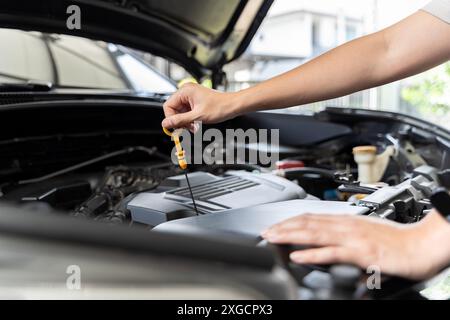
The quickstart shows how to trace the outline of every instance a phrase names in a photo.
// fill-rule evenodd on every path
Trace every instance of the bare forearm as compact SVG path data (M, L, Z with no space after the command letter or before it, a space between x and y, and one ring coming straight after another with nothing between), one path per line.
M397 24L380 32L349 42L291 71L236 94L237 113L273 108L281 108L325 100L345 95L365 89L377 86L413 75L446 61L450 58L449 45L440 43L441 39L445 40L449 35L450 26L423 12L418 12Z
M382 34L374 34L343 45L297 68L251 88L241 91L239 95L243 102L242 111L246 112L270 108L281 108L334 98L371 87L375 84L374 79L370 76L377 61L383 58L385 49L384 40Z

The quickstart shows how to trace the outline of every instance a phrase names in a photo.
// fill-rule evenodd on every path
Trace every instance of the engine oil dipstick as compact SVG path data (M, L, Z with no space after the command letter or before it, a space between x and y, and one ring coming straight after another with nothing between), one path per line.
M171 132L167 129L163 128L164 133L168 136L171 137L175 144L176 150L176 154L180 168L183 170L187 170L187 162L185 158L185 152L182 147L180 140L180 137L181 129L173 130L175 131Z
M182 130L183 129L177 129L172 132L167 129L163 127L163 131L167 136L171 137L175 144L176 150L176 154L179 166L184 172L187 184L195 211L197 216L199 215L199 214L194 197L194 196L190 183L187 172L187 162L185 156L185 152L182 147L180 140L180 134Z

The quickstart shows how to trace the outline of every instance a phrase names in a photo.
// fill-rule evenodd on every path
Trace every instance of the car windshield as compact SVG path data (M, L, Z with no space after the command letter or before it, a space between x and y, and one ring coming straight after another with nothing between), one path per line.
M108 89L118 91L128 91L154 93L173 93L176 89L176 83L159 72L146 61L142 53L120 46L73 36L59 35L8 29L0 29L0 83L21 83L29 81L49 82L58 87L67 87L101 89Z
M296 67L337 46L358 37L375 32L395 23L418 10L426 4L429 0L327 0L305 1L275 0L274 4L248 49L241 58L226 66L225 70L228 77L229 86L228 90L233 91L245 88ZM449 62L419 75L373 89L363 91L344 97L281 111L292 113L317 112L328 106L348 108L361 108L375 110L383 110L410 115L450 129L450 64Z

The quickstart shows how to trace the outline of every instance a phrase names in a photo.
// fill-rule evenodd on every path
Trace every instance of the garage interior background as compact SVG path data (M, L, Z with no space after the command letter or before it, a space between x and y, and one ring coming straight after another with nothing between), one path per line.
M269 13L245 54L238 60L225 67L229 82L226 90L234 91L247 87L291 69L307 61L336 46L360 36L377 31L394 23L413 13L425 5L428 0L299 0L276 0ZM450 62L419 75L377 88L356 93L345 97L280 111L294 113L318 111L327 106L362 108L393 111L422 118L450 129ZM177 81L184 79L188 76L181 68L160 58L145 54L144 58L160 72Z

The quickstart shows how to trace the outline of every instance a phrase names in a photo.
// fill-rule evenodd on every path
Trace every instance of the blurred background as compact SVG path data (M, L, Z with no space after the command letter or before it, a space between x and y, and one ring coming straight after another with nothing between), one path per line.
M233 91L243 89L293 68L341 44L353 39L382 29L417 11L429 1L427 0L275 0L268 16L246 52L240 59L225 67L229 82L224 90ZM386 110L403 113L422 118L450 129L450 62L422 74L387 85L340 98L285 110L282 112L301 113L318 111L327 106L363 108L378 110ZM164 60L147 54L144 58L160 72L177 81L183 80L187 76L182 69Z

